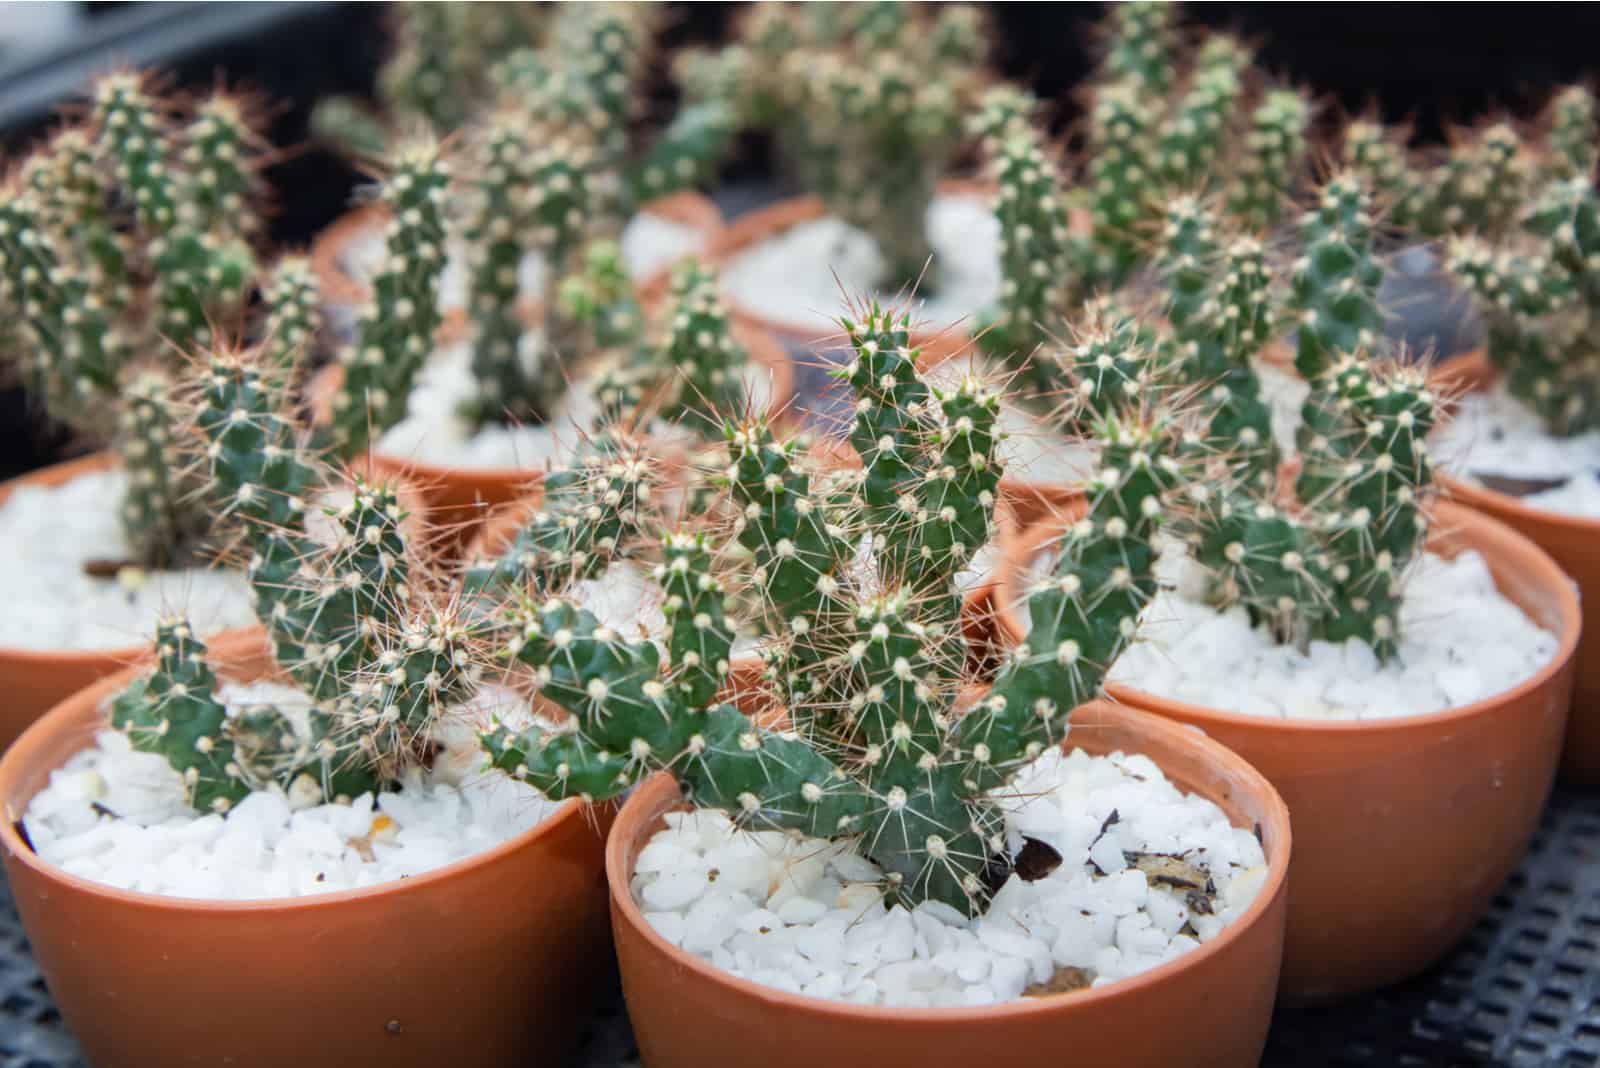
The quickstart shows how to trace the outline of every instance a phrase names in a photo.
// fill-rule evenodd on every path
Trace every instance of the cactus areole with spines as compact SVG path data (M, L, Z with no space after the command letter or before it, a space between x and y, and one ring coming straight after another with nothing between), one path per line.
M726 603L702 536L669 533L660 569L672 628L664 658L654 645L626 640L562 597L531 596L518 610L508 653L533 668L542 693L572 714L564 730L494 731L485 740L497 766L555 796L611 797L661 766L675 771L697 804L727 810L739 824L852 840L886 871L892 900L938 900L968 912L984 908L994 868L1006 865L1002 819L986 793L1063 736L1071 709L1097 693L1105 670L1135 633L1139 609L1154 589L1150 542L1174 473L1166 426L1118 412L1099 425L1106 462L1094 485L1090 514L1074 530L1059 570L1033 594L1036 634L969 710L960 707L963 653L953 610L955 573L987 537L1000 469L996 451L998 398L971 379L944 393L918 379L907 320L872 307L843 323L855 356L841 374L859 398L852 433L863 463L855 475L812 478L794 444L777 442L759 421L729 428L729 489L742 517L735 536L749 553L774 627L766 654L775 690L787 708L789 730L763 728L715 699L732 645ZM863 534L872 547L870 576L854 564Z

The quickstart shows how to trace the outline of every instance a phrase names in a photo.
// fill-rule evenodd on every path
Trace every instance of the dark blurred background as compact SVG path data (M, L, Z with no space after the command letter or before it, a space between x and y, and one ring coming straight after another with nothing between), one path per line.
M271 140L290 149L267 175L278 194L271 238L280 245L303 246L340 213L363 177L338 159L305 143L311 104L332 93L368 92L386 49L385 5L350 3L200 3L11 3L0 5L0 135L8 160L14 160L97 74L118 65L160 66L181 86L205 88L218 81L255 89L277 103ZM1514 4L1209 3L1188 8L1189 22L1236 31L1257 45L1263 68L1326 99L1325 119L1375 106L1387 120L1411 120L1418 144L1443 138L1450 123L1469 122L1495 108L1530 117L1552 85L1591 76L1600 68L1593 51L1600 36L1600 4ZM1069 133L1080 109L1072 93L1091 66L1091 26L1102 4L992 4L1001 73L1030 83L1054 107L1053 122ZM16 389L0 392L0 479L53 460L67 444L49 435ZM718 41L739 4L673 3L665 45ZM757 184L765 176L764 146L750 142L726 173L730 183Z

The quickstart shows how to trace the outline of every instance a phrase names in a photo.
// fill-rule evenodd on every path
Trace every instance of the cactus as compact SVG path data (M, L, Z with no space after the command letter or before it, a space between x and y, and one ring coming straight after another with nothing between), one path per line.
M1407 156L1405 132L1388 130L1375 120L1360 119L1349 122L1344 131L1341 161L1344 169L1358 177L1371 192L1377 212L1388 225L1403 231L1414 228L1418 223L1425 193L1424 178L1412 168Z
M1115 284L1126 278L1140 257L1140 229L1153 212L1157 163L1153 141L1157 116L1150 102L1128 85L1108 85L1097 90L1091 114L1089 183L1094 223L1094 240L1106 259L1104 277Z
M205 516L185 478L185 472L174 430L181 420L173 381L165 372L151 369L139 373L125 385L125 404L118 436L120 458L128 479L128 491L121 508L125 536L137 559L163 566L173 563L181 546L191 544L195 535L204 530Z
M1147 99L1163 98L1172 86L1173 72L1176 68L1177 6L1160 0L1133 0L1112 6L1103 30L1107 37L1106 49L1101 64L1099 81L1125 84Z
M320 296L316 277L307 257L288 254L278 260L265 283L262 295L266 310L263 338L266 348L265 359L269 366L286 374L298 369L317 335L320 327Z
M1228 195L1228 211L1252 229L1266 229L1278 224L1294 192L1307 158L1307 132L1312 116L1311 104L1301 92L1279 89L1270 91L1251 115L1251 129L1247 136L1244 157L1238 162L1239 173Z
M742 372L749 355L734 335L726 309L721 301L716 275L692 259L675 271L672 283L672 301L666 341L660 346L662 358L672 377L659 411L661 418L691 426L705 436L713 429L720 431L720 420L713 414L738 410L744 399L745 386Z
M1271 282L1262 244L1257 238L1224 233L1215 212L1189 194L1168 202L1157 265L1169 288L1167 318L1172 330L1170 359L1182 384L1201 392L1208 421L1200 442L1207 453L1228 455L1243 468L1244 479L1263 486L1276 476L1278 458L1272 434L1271 419L1252 360L1268 341L1273 323Z
M1501 235L1511 224L1529 189L1533 167L1521 138L1509 121L1489 124L1469 137L1456 136L1447 159L1429 174L1418 221L1419 230L1430 237L1468 230L1493 236Z
M1372 253L1373 229L1369 194L1353 174L1337 174L1320 188L1314 207L1303 215L1300 226L1302 252L1294 265L1290 303L1298 331L1297 370L1307 381L1315 381L1342 355L1370 349L1382 333L1383 321L1376 297L1383 270Z
M728 810L739 824L856 840L888 872L888 894L909 904L933 899L964 910L980 911L991 893L984 873L1006 854L999 815L985 794L1062 736L1071 709L1097 692L1106 668L1134 635L1139 607L1154 589L1150 543L1171 474L1167 426L1118 414L1101 425L1105 466L1091 492L1091 514L1075 529L1056 575L1031 595L1036 632L967 714L954 714L963 665L948 608L953 569L985 538L999 469L994 451L997 398L970 379L948 394L930 390L916 378L906 321L873 308L844 322L856 356L844 375L859 394L854 440L868 446L859 477L814 481L794 443L777 443L759 421L730 429L730 491L742 514L737 530L776 626L770 659L794 732L771 732L713 700L726 676L728 599L710 567L714 552L698 534L668 533L661 570L673 625L664 656L654 644L627 641L560 597L535 596L516 609L508 651L533 669L542 693L572 714L571 729L492 730L483 741L497 766L556 797L609 798L661 766L676 771L697 804ZM875 565L870 576L851 566L861 530L870 530Z
M236 325L255 271L254 256L243 238L255 228L245 201L254 180L245 153L252 139L237 108L224 98L215 98L203 106L188 134L187 146L179 154L160 103L146 92L138 75L110 75L95 87L95 112L101 150L114 161L118 185L131 202L155 271L156 328L177 349L210 342L214 328Z
M1547 176L1560 179L1581 178L1592 179L1600 152L1600 119L1594 94L1586 85L1573 85L1562 89L1553 96L1546 109L1546 136L1545 171Z
M1390 659L1398 649L1402 575L1421 550L1426 534L1425 508L1432 477L1423 442L1437 419L1438 403L1417 371L1392 367L1381 371L1362 353L1344 357L1313 384L1299 441L1304 467L1295 487L1296 511L1282 511L1263 490L1234 484L1217 491L1205 486L1187 532L1198 560L1212 572L1219 604L1244 603L1256 620L1269 623L1279 640L1301 644L1316 638L1336 642L1355 637L1369 644L1381 661Z
M206 646L195 636L186 620L163 620L157 627L155 643L156 665L149 677L140 679L118 694L112 705L112 725L127 735L135 750L162 755L182 777L189 800L199 811L224 813L250 793L250 786L235 756L234 745L228 733L224 708L213 696L218 682L206 661Z
M450 171L436 144L424 140L398 150L381 195L391 214L386 229L385 263L372 280L373 299L359 312L355 341L338 355L344 378L333 398L331 436L342 455L354 455L366 446L375 432L391 425L403 417L414 377L433 350L433 336L441 321L436 292L446 261L443 209Z
M1060 387L1050 362L1031 358L1081 295L1081 281L1088 272L1091 253L1083 239L1072 233L1065 187L1056 167L1029 121L1034 102L1007 89L997 89L988 94L978 122L998 187L995 210L1000 226L1001 291L999 305L979 335L984 351L1019 369L1020 387L1026 394L1049 395Z
M1480 236L1464 235L1451 243L1447 263L1457 279L1474 297L1489 324L1489 356L1504 373L1508 390L1539 414L1547 429L1556 435L1573 435L1600 427L1600 357L1596 342L1600 331L1600 211L1592 179L1578 177L1550 182L1522 212L1518 234L1492 245Z
M1215 34L1201 46L1189 85L1159 127L1156 148L1159 175L1169 190L1187 191L1205 182L1227 149L1235 111L1243 92L1243 80L1250 63L1250 53L1232 37Z

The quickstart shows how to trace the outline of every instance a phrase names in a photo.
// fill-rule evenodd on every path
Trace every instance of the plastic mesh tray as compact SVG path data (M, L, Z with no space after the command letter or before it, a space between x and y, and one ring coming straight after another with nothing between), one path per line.
M1600 869L1600 792L1560 789L1553 798L1527 858L1494 901L1491 911L1446 961L1422 977L1379 994L1325 1009L1279 1011L1262 1064L1276 1068L1470 1068L1474 1066L1600 1066ZM0 880L0 1068L55 1068L82 1064L31 958L8 891ZM619 1068L638 1064L618 988L614 990L591 1025L583 1068Z

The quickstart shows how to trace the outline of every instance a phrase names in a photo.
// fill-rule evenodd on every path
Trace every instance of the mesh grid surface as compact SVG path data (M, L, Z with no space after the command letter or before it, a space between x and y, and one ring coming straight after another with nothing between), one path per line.
M1600 969L1600 792L1561 789L1554 796L1527 859L1497 897L1489 913L1450 958L1423 977L1375 995L1330 1008L1278 1012L1263 1063L1272 1068L1472 1068L1476 1066L1600 1066ZM65 1068L82 1064L30 956L9 892L0 880L0 1068ZM617 987L593 1021L582 1065L586 1068L631 1068L638 1063Z

